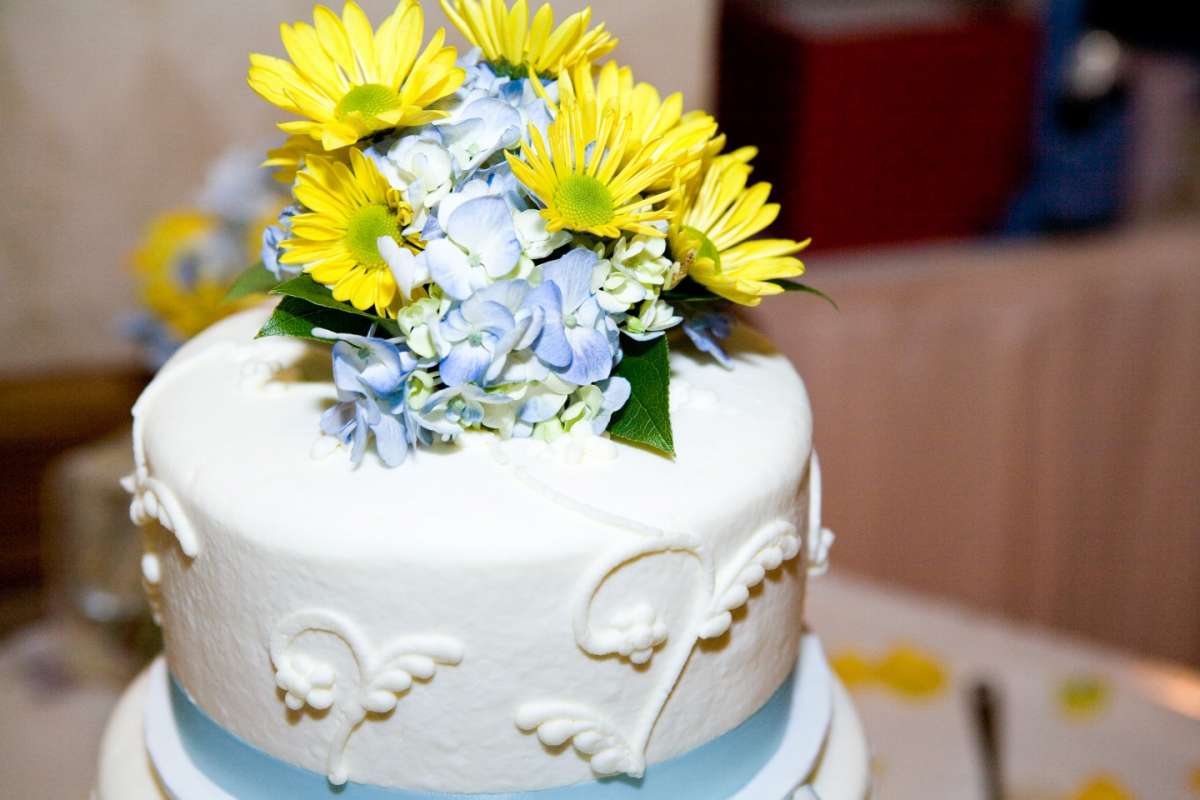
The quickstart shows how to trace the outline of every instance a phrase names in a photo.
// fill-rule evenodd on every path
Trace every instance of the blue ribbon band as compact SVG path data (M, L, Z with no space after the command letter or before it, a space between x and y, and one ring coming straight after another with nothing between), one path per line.
M208 778L238 800L265 800L286 797L290 800L680 800L726 800L751 780L777 752L786 730L790 715L795 677L794 671L762 708L736 728L706 744L667 761L649 766L643 779L623 776L528 792L469 794L446 794L355 783L334 787L323 775L288 763L264 752L224 729L199 708L171 676L170 697L178 733L191 760Z

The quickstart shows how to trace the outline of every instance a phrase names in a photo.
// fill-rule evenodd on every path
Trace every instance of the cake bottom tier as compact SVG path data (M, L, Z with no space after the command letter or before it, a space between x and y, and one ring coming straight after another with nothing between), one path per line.
M860 722L845 688L832 679L832 713L815 762L793 751L811 747L804 737L786 736L779 750L746 788L733 795L730 800L862 800L869 795L870 773L868 749ZM214 796L203 790L195 798L167 789L167 785L179 786L177 775L168 783L160 779L146 746L146 715L149 707L152 720L168 701L169 692L165 664L160 658L133 682L122 697L108 725L100 749L97 785L91 800L197 800ZM174 771L195 770L180 747L172 758ZM512 800L539 800L547 792L511 795ZM158 741L155 748L160 752L172 749ZM161 719L152 723L161 737ZM782 790L760 787L785 785ZM801 705L794 705L795 712L800 713Z

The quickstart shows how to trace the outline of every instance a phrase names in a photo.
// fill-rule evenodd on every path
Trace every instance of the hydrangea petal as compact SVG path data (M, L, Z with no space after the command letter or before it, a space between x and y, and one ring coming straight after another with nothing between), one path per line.
M377 248L381 257L385 260L405 301L412 300L412 290L428 282L431 278L425 258L414 254L389 236L377 239Z
M496 278L511 272L516 265L521 253L521 249L507 204L499 197L481 197L469 201L460 206L450 218L447 232L450 238L467 249L470 254L476 258L489 276Z
M493 357L488 348L464 342L454 348L440 363L439 368L442 379L448 386L453 387L476 381L484 377Z
M612 370L613 356L606 334L598 330L580 327L566 328L566 336L573 355L569 368L562 374L562 378L569 382L580 385L590 384L608 377Z
M595 253L584 248L576 248L560 258L545 264L543 270L544 279L557 285L562 295L562 308L567 311L575 311L591 294L591 284L592 272L598 258Z
M467 300L473 292L470 265L465 253L448 240L440 239L429 243L424 253L428 270L433 281L450 297L457 300Z
M406 458L408 443L404 426L394 416L384 415L373 428L376 450L381 460L389 467L395 467L402 463Z

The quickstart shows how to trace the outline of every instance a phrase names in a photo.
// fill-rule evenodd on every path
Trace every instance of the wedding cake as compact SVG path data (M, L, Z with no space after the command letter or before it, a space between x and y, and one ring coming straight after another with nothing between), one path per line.
M180 348L134 406L132 516L144 532L143 577L166 651L126 692L103 742L95 800L311 798L768 799L861 800L869 790L866 750L855 714L803 620L806 578L823 570L832 535L820 523L820 477L805 386L784 356L722 309L799 289L798 241L753 238L775 218L765 184L748 185L752 149L727 152L712 118L633 80L627 68L594 65L616 42L583 11L555 27L549 7L460 0L442 7L475 49L460 58L437 31L426 46L421 5L406 0L375 30L355 4L281 29L290 60L252 55L250 86L299 118L280 125L291 137L266 163L291 187L294 201L263 236L263 257L229 293L240 303L260 291L282 297L227 317Z

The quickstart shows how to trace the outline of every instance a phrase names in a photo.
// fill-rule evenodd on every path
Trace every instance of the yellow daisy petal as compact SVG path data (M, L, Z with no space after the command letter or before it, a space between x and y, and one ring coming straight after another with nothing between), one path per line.
M770 185L765 183L747 186L752 169L750 163L757 152L752 148L744 148L719 156L712 156L712 143L723 144L723 137L717 137L704 145L698 159L702 166L693 179L679 175L681 186L674 200L669 237L672 255L683 264L691 277L719 296L741 305L756 306L762 297L780 293L782 289L774 280L800 276L804 271L804 264L794 256L810 243L783 239L752 239L777 219L779 206L769 202Z
M306 119L280 123L280 129L317 140L326 151L342 148L379 131L421 124L445 115L428 107L457 90L466 74L455 65L455 49L443 46L444 31L439 30L421 57L417 57L424 34L424 19L416 0L402 0L375 33L365 15L355 2L347 2L340 17L320 5L314 11L313 24L281 25L281 37L291 62L253 53L247 79L250 86L270 103Z
M530 21L527 0L518 0L509 8L503 0L439 0L450 21L472 45L480 48L485 59L501 74L525 77L531 69L543 77L550 77L581 64L590 64L613 49L618 42L601 25L588 31L591 12L590 7L570 16L558 27L554 28L553 13L549 4L542 5Z
M350 148L345 162L322 156L308 156L296 179L295 196L309 210L292 217L291 238L282 243L281 263L301 266L318 282L330 288L335 299L347 302L364 311L373 311L382 316L394 316L399 307L395 279L378 249L378 240L388 237L416 251L421 244L407 239L401 232L412 221L412 211L381 175L372 161L355 148Z

